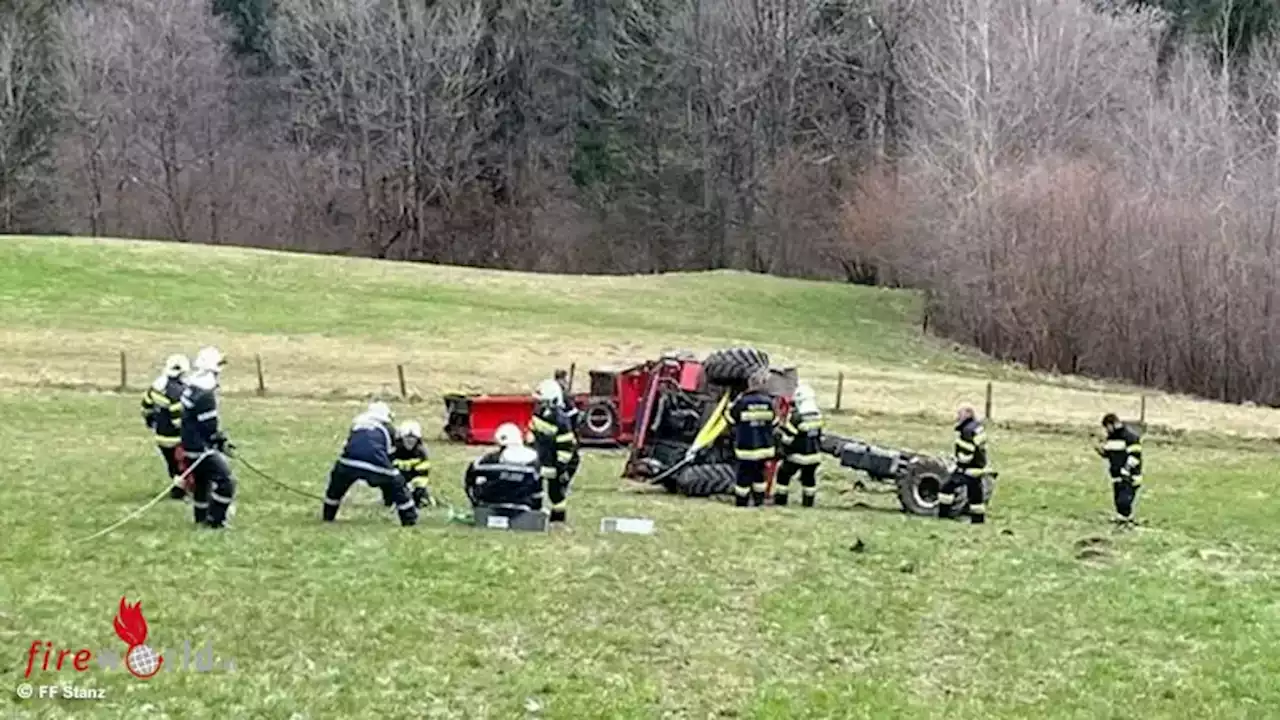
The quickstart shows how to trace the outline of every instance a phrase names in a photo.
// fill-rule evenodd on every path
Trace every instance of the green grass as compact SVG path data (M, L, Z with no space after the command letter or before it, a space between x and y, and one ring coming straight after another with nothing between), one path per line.
M1070 417L1076 392L1109 397L1090 384L1004 370L916 335L911 295L726 273L628 278L553 278L167 245L0 240L0 440L8 470L0 485L0 675L21 683L31 641L123 651L110 626L122 594L142 602L156 648L209 641L220 657L236 659L236 673L164 673L146 682L99 670L34 675L32 682L73 682L107 688L106 701L7 700L15 717L546 718L1268 718L1280 707L1280 523L1274 444L1192 432L1147 440L1148 484L1139 505L1146 527L1120 534L1108 526L1110 489L1083 427L1030 425ZM163 468L137 415L137 393L109 393L119 348L136 355L133 384L140 387L160 358L212 338L233 349L224 414L231 435L249 462L311 493L319 493L362 392L377 391L387 365L407 360L426 403L397 403L397 413L440 431L438 388L497 379L519 389L581 351L578 362L638 359L653 348L755 342L809 367L848 369L845 403L859 413L833 416L834 430L941 454L949 445L950 391L998 372L1005 395L1040 401L990 433L1001 478L987 527L903 517L890 495L852 491L851 475L827 465L819 509L738 510L722 503L639 493L620 485L620 453L589 452L570 505L575 532L537 536L478 531L448 524L435 512L418 528L400 529L360 487L336 526L321 525L318 503L285 492L238 466L239 513L227 534L195 531L187 505L166 501L98 542L77 543L144 502L164 485ZM437 492L458 501L461 469L480 450L433 441ZM1151 408L1195 407L1247 434L1255 418L1270 433L1267 412L1160 397ZM651 516L659 529L652 537L596 533L604 516ZM252 353L262 347L274 394L252 398ZM755 288L771 300L766 310L740 311ZM903 390L903 377L928 381Z

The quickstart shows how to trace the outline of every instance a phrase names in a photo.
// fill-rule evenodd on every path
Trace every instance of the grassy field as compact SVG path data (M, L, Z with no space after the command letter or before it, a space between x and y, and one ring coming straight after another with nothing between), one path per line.
M609 278L552 277L159 244L9 239L0 241L0 440L8 470L0 485L0 672L13 684L73 683L106 689L106 700L7 700L14 717L331 718L1272 718L1280 715L1280 458L1280 413L1152 394L1147 416L1160 427L1144 444L1149 466L1137 531L1117 532L1108 525L1110 488L1089 448L1096 419L1108 408L1135 415L1137 397L1125 386L1026 373L918 336L918 301L909 294L725 273ZM987 379L997 381L997 424L990 432L1001 480L986 527L905 517L889 495L852 490L852 476L827 465L818 509L738 510L722 503L640 493L620 482L621 453L589 452L570 504L574 532L538 536L482 532L448 524L435 512L417 528L401 529L361 487L334 527L319 524L320 504L286 493L238 466L239 501L233 529L220 535L191 529L189 505L168 501L99 541L78 543L147 500L164 486L163 466L137 414L137 394L166 354L216 342L229 354L224 419L244 458L282 479L317 494L362 397L394 387L396 363L404 363L420 403L395 403L397 414L440 431L442 391L460 388L523 391L558 365L626 364L666 348L706 349L737 342L758 344L801 369L829 398L837 371L845 373L845 413L833 417L833 429L888 444L945 453L951 440L947 417L962 399L979 403ZM177 665L183 640L235 660L235 672L164 672L146 682L106 670L25 673L31 642L124 652L111 627L122 594L143 602L153 645ZM461 469L480 450L435 441L435 486L457 502ZM599 535L600 517L654 517L654 536ZM254 398L253 354L262 355L271 392ZM117 394L119 352L130 357L132 393Z

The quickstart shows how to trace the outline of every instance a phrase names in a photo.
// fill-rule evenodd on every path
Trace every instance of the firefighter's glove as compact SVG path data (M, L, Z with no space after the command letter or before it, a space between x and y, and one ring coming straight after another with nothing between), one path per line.
M214 447L221 453L230 456L234 456L234 452L236 447L226 436L219 434L213 438Z

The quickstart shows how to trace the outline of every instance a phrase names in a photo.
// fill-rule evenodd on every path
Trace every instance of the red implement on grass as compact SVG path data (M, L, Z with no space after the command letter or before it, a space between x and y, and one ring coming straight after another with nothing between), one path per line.
M620 371L591 370L589 392L570 394L569 399L582 415L579 431L581 444L585 446L608 447L627 446L633 442L636 432L636 418L653 378L670 367L666 360L646 362ZM511 421L527 432L535 405L532 394L516 395L473 395L451 394L444 397L447 413L445 432L450 439L471 444L492 444L497 427ZM697 373L696 366L685 372Z

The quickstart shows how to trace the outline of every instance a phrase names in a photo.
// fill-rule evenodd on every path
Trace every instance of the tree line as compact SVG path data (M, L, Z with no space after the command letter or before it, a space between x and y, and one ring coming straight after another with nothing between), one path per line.
M1268 0L297 0L9 0L0 11L0 232L165 238L526 270L621 273L724 268L926 289L930 330L1035 368L1119 378L1215 398L1280 404L1275 218L1280 196L1280 54L1271 36L1280 15Z

